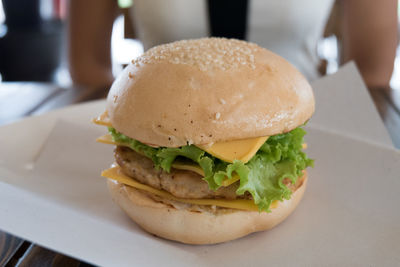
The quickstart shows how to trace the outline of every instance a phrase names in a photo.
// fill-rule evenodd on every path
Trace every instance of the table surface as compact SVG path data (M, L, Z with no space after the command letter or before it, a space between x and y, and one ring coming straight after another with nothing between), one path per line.
M91 89L84 89L76 87L68 88L61 88L52 84L24 82L16 82L14 83L0 83L0 125L12 122L26 116L41 114L57 108L69 105L102 98L106 96L108 90L103 88ZM0 266L92 266L89 264L78 260L58 253L34 244L1 231L0 232ZM400 148L400 91L378 88L369 90L373 99L383 121L391 137L395 147Z

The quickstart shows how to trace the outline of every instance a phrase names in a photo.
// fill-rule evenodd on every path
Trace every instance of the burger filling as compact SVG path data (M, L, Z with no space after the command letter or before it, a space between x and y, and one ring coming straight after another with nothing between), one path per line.
M147 185L170 192L174 196L182 198L214 198L237 199L253 199L259 210L269 212L271 203L278 200L290 199L292 192L297 185L304 169L313 165L313 160L309 159L302 149L305 130L299 127L289 132L269 137L252 158L246 163L236 159L231 163L218 159L195 145L189 145L176 148L170 148L164 147L154 148L126 136L109 126L109 131L114 141L129 147L117 147L115 154L117 162L121 167L124 173ZM173 167L174 163L183 161L197 165L204 175L200 175L192 171L180 170ZM238 178L239 182L233 184Z
M189 198L193 199L208 198L224 198L229 199L244 198L244 195L240 196L236 195L236 191L238 187L237 182L227 187L221 187L216 190L211 190L206 182L202 180L202 176L194 172L172 168L170 172L166 172L162 170L155 170L152 160L138 153L127 147L118 146L115 150L115 157L118 164L126 175L133 177L140 182L155 188L167 191L179 198ZM249 199L249 194L245 194Z

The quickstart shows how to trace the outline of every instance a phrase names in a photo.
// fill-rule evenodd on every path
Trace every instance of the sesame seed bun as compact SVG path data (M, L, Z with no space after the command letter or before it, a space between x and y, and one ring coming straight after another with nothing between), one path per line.
M289 63L279 56L254 44L233 39L215 38L186 40L158 46L151 49L128 65L112 86L107 99L107 110L112 126L118 131L129 137L151 146L178 147L193 144L197 145L274 135L287 132L305 123L311 116L314 111L314 97L311 87L304 77ZM108 187L115 202L141 227L151 233L164 238L190 244L210 244L224 242L238 238L254 232L270 229L281 222L295 209L302 197L306 186L307 176L305 172L303 177L289 189L293 191L291 198L280 203L269 213L209 206L193 205L185 203L181 200L169 200L112 180L108 180ZM138 173L132 172L133 178L138 177Z
M307 175L305 171L303 181L292 195L291 199L280 202L270 213L219 208L213 209L186 204L186 205L164 199L156 198L148 193L118 182L114 180L108 179L108 187L113 199L125 212L131 219L148 232L160 237L188 244L212 244L224 242L236 239L247 235L251 233L270 229L281 222L294 211L301 199L306 188L307 180Z
M113 127L124 134L139 141L156 146L177 147L189 144L205 144L263 136L269 136L289 131L306 122L314 111L314 98L311 87L302 74L284 59L268 50L251 43L237 40L220 38L205 38L201 39L181 41L155 47L149 50L136 60L129 64L113 84L107 99L107 109Z

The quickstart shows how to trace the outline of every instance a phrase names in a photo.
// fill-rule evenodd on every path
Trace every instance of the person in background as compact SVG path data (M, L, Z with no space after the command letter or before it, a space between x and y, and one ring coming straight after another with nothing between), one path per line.
M334 0L306 0L302 1L292 0L285 1L265 0L207 0L135 0L131 12L135 31L147 51L152 46L177 40L213 36L243 39L254 42L284 57L297 67L310 81L318 77L317 69L319 61L316 55L317 40L322 37L322 33L330 13ZM388 87L393 70L394 61L398 39L397 0L338 0L342 11L341 30L341 47L343 63L354 60L369 88ZM114 79L111 70L111 58L110 43L113 22L118 14L118 6L116 0L70 0L69 49L69 64L72 80L77 84L93 87L109 87Z
M119 14L118 6L116 0L70 0L69 9L68 52L69 70L73 83L84 87L105 88L110 86L114 79L112 72L111 51L111 38L113 23L116 18Z

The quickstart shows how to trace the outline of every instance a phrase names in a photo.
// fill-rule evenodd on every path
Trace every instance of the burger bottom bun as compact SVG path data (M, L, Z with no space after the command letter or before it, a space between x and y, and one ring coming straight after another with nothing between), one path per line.
M303 182L292 195L291 199L282 201L273 209L271 213L238 210L222 208L198 210L191 209L189 204L175 206L167 201L157 201L146 192L138 190L132 187L125 185L114 180L108 179L108 186L113 199L129 216L134 221L141 227L148 232L160 237L189 244L212 244L224 242L236 239L247 235L254 232L268 230L280 223L296 208L304 193L307 182L307 173L305 172L303 177Z

